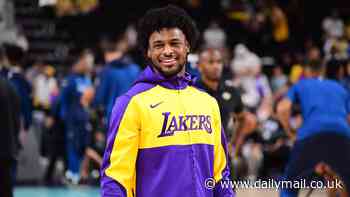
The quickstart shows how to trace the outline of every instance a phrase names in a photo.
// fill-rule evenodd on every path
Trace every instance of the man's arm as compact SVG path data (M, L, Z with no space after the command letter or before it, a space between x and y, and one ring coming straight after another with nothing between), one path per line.
M244 105L242 101L240 92L235 88L234 87L231 91L233 96L232 97L232 106L234 106L231 111L235 129L233 135L232 135L230 140L230 144L235 146L234 150L233 154L231 149L230 153L234 155L233 156L237 155L239 151L241 146L244 142L245 137L255 130L257 126L257 123L256 116L250 112L244 110ZM233 146L229 147L230 148Z
M278 103L277 108L277 116L282 126L286 132L289 138L293 140L294 141L296 137L294 132L289 122L291 115L292 107L292 103L288 98L284 98Z
M117 196L124 197L129 197L133 196L135 189L136 171L135 173L136 160L138 152L139 134L139 116L136 104L129 96L123 96L118 98L113 110L111 117L107 142L106 150L105 150L102 168L101 189L103 197L113 197Z
M102 158L97 151L90 147L88 147L85 152L85 155L89 158L91 159L100 166L102 166Z
M235 145L235 149L234 156L238 156L237 155L244 141L245 137L255 130L257 127L257 123L256 116L250 112L246 111L243 111L239 113L235 113L233 117L236 121L235 122L236 127L235 131L230 140L230 143L234 145Z

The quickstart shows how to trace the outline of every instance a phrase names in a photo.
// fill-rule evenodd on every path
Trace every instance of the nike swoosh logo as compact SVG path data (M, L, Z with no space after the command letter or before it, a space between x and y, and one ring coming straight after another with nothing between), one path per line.
M155 108L164 102L162 101L160 102L155 104L151 104L150 106L151 108Z

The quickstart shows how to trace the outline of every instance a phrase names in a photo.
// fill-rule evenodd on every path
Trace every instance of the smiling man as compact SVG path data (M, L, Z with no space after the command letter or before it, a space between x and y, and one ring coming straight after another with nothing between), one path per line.
M194 46L198 36L198 32L194 23L184 10L173 6L149 10L139 23L139 44L149 64L128 92L116 100L111 116L107 144L103 162L101 184L103 197L116 196L130 197L134 196L181 197L230 197L235 195L230 188L222 188L220 182L229 180L230 174L227 159L225 135L221 127L220 111L216 100L208 94L193 87L193 78L184 71L188 53ZM205 188L206 180L214 180L215 184Z

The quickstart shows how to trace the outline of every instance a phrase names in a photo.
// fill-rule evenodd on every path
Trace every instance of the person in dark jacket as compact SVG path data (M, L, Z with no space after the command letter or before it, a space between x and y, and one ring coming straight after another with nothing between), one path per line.
M18 136L20 128L20 100L16 92L14 87L6 80L0 76L0 117L1 121L0 126L1 135L0 142L0 180L0 193L2 197L13 197L12 190L13 176L11 172L15 162L14 163L19 147L19 143Z
M94 104L98 107L104 112L105 120L109 120L109 117L112 111L112 108L117 97L118 97L127 92L127 91L135 80L140 72L140 66L136 64L131 61L125 56L126 48L123 43L125 39L124 32L122 32L114 38L110 38L105 45L103 49L104 53L105 65L103 69L99 75L97 81L98 81L96 90L96 94Z
M224 78L223 74L224 64L224 59L219 49L209 48L204 50L200 53L198 65L201 76L200 80L197 81L196 86L205 91L216 99L219 105L221 115L222 123L226 136L228 136L228 143L230 143L229 149L232 159L236 157L240 149L244 142L245 136L256 128L257 123L256 118L252 113L246 111L242 102L240 91L232 85L232 81Z
M3 44L4 55L4 59L7 65L4 65L0 72L1 76L9 80L14 87L17 93L20 97L21 103L21 118L23 121L23 127L20 129L27 132L32 124L32 94L32 88L30 84L24 75L23 70L23 64L22 66L24 55L24 50L17 46L8 44Z
M74 184L78 184L80 177L80 166L88 140L89 132L91 130L91 126L89 122L90 117L88 109L90 102L93 98L94 91L91 80L89 76L93 65L93 56L88 50L76 48L78 49L72 49L71 54L74 59L72 66L72 72L67 76L63 82L60 98L60 119L64 122L66 148L67 154L67 169L66 178Z

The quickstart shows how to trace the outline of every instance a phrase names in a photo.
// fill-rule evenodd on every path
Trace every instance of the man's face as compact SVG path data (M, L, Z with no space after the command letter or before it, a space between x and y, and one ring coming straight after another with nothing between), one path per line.
M83 55L78 61L76 66L78 67L79 72L84 73L86 74L91 72L93 70L94 62L94 57L91 53L87 53Z
M223 68L223 59L219 51L217 50L206 50L200 55L199 64L199 68L202 75L204 77L212 81L216 81L220 80Z
M303 73L305 78L309 78L313 77L313 73L310 67L311 66L305 66L304 68L304 72Z
M157 31L152 33L149 38L149 46L147 52L147 56L152 62L156 70L166 77L170 77L175 75L182 71L184 72L187 55L189 52L189 45L184 34L180 29L176 28L164 28L157 32Z

